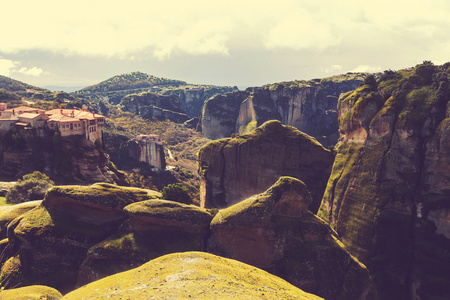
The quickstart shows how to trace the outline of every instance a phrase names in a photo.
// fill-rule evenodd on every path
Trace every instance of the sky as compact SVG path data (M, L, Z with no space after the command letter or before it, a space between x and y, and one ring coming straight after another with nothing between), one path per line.
M291 80L321 78L348 72L377 72L389 69L396 70L414 66L426 60L441 64L450 60L450 0L373 1L363 0L280 0L274 1L254 0L204 0L178 1L129 0L125 1L107 0L16 0L2 3L2 15L0 19L0 74L41 87L49 86L82 87L95 84L116 75L137 71L160 77L183 80L189 83L223 85L246 87Z

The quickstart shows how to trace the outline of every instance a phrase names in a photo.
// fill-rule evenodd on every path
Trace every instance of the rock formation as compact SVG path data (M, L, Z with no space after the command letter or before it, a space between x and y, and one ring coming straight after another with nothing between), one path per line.
M83 263L80 269L78 284L82 285L113 274L127 270L143 264L150 260L169 253L191 251L206 251L205 246L209 233L209 226L213 216L210 211L191 205L187 205L165 200L149 200L131 204L123 208L129 218L125 224L115 233L89 249L87 254L87 258Z
M233 133L245 134L271 119L279 120L284 124L293 126L317 139L326 146L335 144L338 137L337 110L337 101L339 94L356 89L368 74L362 73L349 73L324 79L316 79L308 81L295 81L278 83L257 88L250 88L245 91L236 92L214 97L205 102L202 114L202 131L205 137L213 139L228 137Z
M245 91L234 91L223 95L217 95L207 100L203 107L201 120L202 134L209 139L217 139L229 137L235 132L236 123L239 113L239 107L244 100L248 97L250 93Z
M190 118L183 109L181 99L175 95L160 95L153 93L146 92L146 93L128 95L122 99L118 106L123 111L128 111L147 119L156 118L162 120L169 120L175 122L182 123L188 120Z
M50 136L42 137L38 137L33 133L27 133L19 138L24 142L18 147L8 146L7 138L9 133L3 133L0 137L0 178L3 180L14 180L34 171L38 170L46 174L53 180L58 183L69 183L120 182L119 176L108 168L109 159L103 148L103 145L99 140L94 143L86 139L82 136L66 136L54 141Z
M30 286L13 289L8 290L0 291L0 299L5 300L47 300L58 300L63 297L61 293L55 289L50 287L37 285L32 285L34 286Z
M54 187L48 191L43 202L37 207L11 221L8 226L8 244L2 254L1 260L2 266L0 278L3 287L9 287L37 284L42 284L56 288L61 291L73 290L77 281L79 268L86 255L88 249L117 230L119 226L127 218L123 208L130 203L160 197L159 193L140 189L119 187L104 183L87 187L79 186Z
M116 274L84 286L66 295L62 299L66 300L87 298L92 300L113 298L120 299L227 299L323 299L304 292L283 280L264 271L237 261L216 256L211 254L200 252L186 252L166 255L153 260L137 268L122 273Z
M201 148L198 154L199 175L201 176L201 205L205 207L212 207L223 208L236 203L255 194L263 192L277 181L280 176L292 176L305 182L310 190L313 197L313 201L310 207L311 211L317 211L330 173L333 160L333 154L324 148L313 138L290 126L283 125L278 121L269 121L250 133L233 138L223 139L211 142Z
M445 299L450 295L450 274L448 270L450 263L450 209L450 110L449 65L435 66L428 61L414 68L396 72L388 71L378 81L372 80L356 90L342 95L339 100L340 142L337 146L337 155L318 215L325 220L337 231L339 238L346 246L350 253L366 264L374 278L381 299Z
M320 296L326 299L375 299L374 291L368 270L350 255L334 236L330 228L320 219L307 210L312 199L304 183L291 177L283 177L269 189L265 192L247 199L226 209L220 210L211 223L212 238L208 242L208 252L238 260L266 270L286 280L303 290Z

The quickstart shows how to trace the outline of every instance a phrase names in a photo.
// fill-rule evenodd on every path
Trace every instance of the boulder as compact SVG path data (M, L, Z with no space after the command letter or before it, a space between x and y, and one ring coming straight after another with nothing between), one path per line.
M308 205L311 201L311 197L304 183L294 178L288 177L281 177L278 182L265 192L247 199L226 209L220 210L211 222L212 236L208 242L208 252L241 261L265 270L288 281L303 290L320 296L326 299L375 299L372 282L367 269L347 252L341 243L335 238L332 230L320 219L308 210Z
M165 200L150 200L131 204L124 209L129 218L127 223L128 229L123 226L122 230L88 249L87 258L81 266L78 281L79 285L85 284L104 277L136 267L150 260L170 253L188 251L204 251L206 242L209 235L209 226L213 216L211 212L198 207Z
M283 280L262 270L237 261L201 252L186 252L170 254L153 260L137 268L93 282L65 295L63 299L117 299L247 299L321 299L321 298L304 292Z
M16 218L20 216L30 210L33 209L41 204L42 200L37 200L35 201L31 201L18 204L10 206L1 207L0 212L0 239L3 239L7 237L7 227L10 222Z
M49 300L58 300L63 297L61 293L55 289L50 287L38 285L30 286L0 291L0 299L5 300L44 300L42 299Z
M16 218L8 226L8 244L2 256L2 268L0 278L3 288L33 284L41 284L53 287L63 292L73 289L77 281L79 268L86 256L88 249L118 230L119 225L127 218L123 208L127 205L136 201L148 200L160 194L143 189L120 187L101 183L90 186L56 186L48 191L43 202L39 206Z
M305 182L311 191L313 200L310 206L310 211L316 212L320 204L333 161L333 154L328 150L324 148L313 138L290 126L283 125L278 121L269 121L250 133L232 138L223 139L211 142L202 147L198 153L199 171L201 182L200 202L203 207L212 207L223 208L234 204L253 195L263 192L276 182L280 176L292 176Z
M342 95L339 100L340 143L336 147L336 158L318 215L337 231L339 238L346 246L348 250L369 268L382 299L445 299L450 295L450 274L448 270L450 259L449 209L450 205L450 116L449 103L450 95L448 66L435 66L427 61L413 68L396 72L387 71L378 82L366 84L355 90Z

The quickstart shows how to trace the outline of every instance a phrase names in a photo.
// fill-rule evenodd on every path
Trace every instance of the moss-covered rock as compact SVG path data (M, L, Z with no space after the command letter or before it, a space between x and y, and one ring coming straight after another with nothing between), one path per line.
M153 260L138 268L110 276L82 287L64 296L63 299L107 299L111 298L126 299L244 299L322 299L314 295L308 294L295 287L283 280L264 271L237 261L220 257L206 253L198 252L187 252L167 255Z
M264 193L252 197L230 207L219 211L211 223L212 238L208 242L208 252L235 259L259 267L285 279L289 282L306 291L328 299L375 299L372 283L367 269L349 254L340 242L335 239L333 231L320 219L307 210L311 197L304 183L294 178L282 177L278 182Z
M192 205L187 205L172 201L162 200L151 200L149 201L144 201L128 205L124 209L128 216L131 226L135 232L143 231L143 232L155 230L154 228L167 230L174 229L180 229L184 231L199 232L203 232L208 229L213 216L211 212L205 209Z
M42 200L38 200L34 201L31 201L15 205L3 207L3 208L0 212L0 238L6 238L7 228L8 224L13 220L23 214L32 209L33 209L41 204Z
M16 285L41 284L57 288L62 291L67 291L74 288L78 278L79 267L86 258L86 254L89 248L116 232L127 216L123 208L132 203L158 197L161 193L135 188L120 187L104 183L100 183L89 186L57 186L49 190L41 204L11 221L8 226L8 243L2 257L2 262L14 260L16 268L10 268L6 262L2 268L2 279L8 278L13 274L18 278L14 284L10 281L2 281L2 286L9 288Z
M450 159L449 152L450 112L449 108L450 90L448 66L436 66L428 61L415 67L397 72L387 71L371 86L365 84L354 91L342 95L338 103L341 141L336 148L336 158L318 215L325 220L337 231L339 238L351 253L367 265L377 286L381 299L431 299L448 298L450 277L441 266L449 266L448 246L450 242L450 188ZM434 260L439 252L439 264Z
M122 222L125 218L124 207L135 202L159 198L161 194L154 191L136 188L123 187L105 183L97 183L90 186L57 186L52 188L48 191L42 204L45 207L50 211L67 213L84 222L91 222L96 224L112 222Z
M232 138L218 140L209 143L200 149L198 156L199 174L202 180L201 189L201 206L222 208L227 207L251 196L262 192L269 188L282 176L290 176L300 179L306 183L311 192L313 201L310 206L311 211L316 212L319 206L330 173L333 160L333 155L312 137L299 131L293 127L284 125L277 121L268 121L250 133Z
M13 289L0 291L0 299L5 300L44 300L42 299L49 300L58 300L63 297L61 293L55 289L50 287L38 285L29 286Z
M127 222L130 228L125 228L90 248L80 270L79 284L85 284L115 273L131 269L157 257L171 253L189 251L204 251L206 240L209 235L209 225L214 215L207 210L191 205L187 205L165 200L149 200L135 203L127 206L125 210L129 218Z

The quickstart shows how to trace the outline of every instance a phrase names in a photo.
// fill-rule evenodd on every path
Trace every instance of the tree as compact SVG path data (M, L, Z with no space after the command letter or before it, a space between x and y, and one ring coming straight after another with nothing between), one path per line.
M6 199L7 203L11 203L15 204L33 200L38 200L43 198L46 191L54 185L53 181L49 179L49 177L38 171L32 172L34 173L24 175L21 180L19 179L15 185L7 192Z
M188 204L192 204L192 199L188 192L187 188L182 184L181 183L178 183L174 184L170 184L163 188L162 193L162 199L169 200L181 203Z

